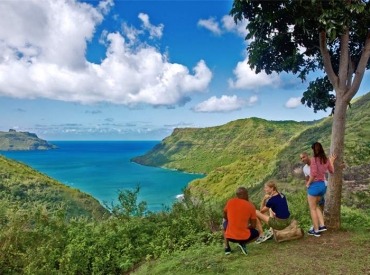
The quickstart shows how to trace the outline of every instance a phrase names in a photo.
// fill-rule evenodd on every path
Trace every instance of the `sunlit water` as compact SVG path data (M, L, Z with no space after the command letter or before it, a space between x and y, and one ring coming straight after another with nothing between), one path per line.
M92 195L102 203L117 203L118 190L128 189L132 190L139 185L140 189L138 200L147 202L149 210L154 211L162 210L164 205L169 207L176 200L176 196L180 194L191 180L202 177L202 175L185 173L159 168L143 166L130 161L130 158L144 154L156 145L159 141L51 141L50 143L57 145L59 149L44 151L28 151L0 152L3 156L22 162L43 173L67 185Z

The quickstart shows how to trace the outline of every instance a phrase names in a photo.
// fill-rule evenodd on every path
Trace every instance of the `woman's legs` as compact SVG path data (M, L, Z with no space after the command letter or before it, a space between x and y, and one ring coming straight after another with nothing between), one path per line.
M308 195L308 202L310 210L310 213L314 229L315 232L317 232L319 228L318 206L317 208L318 199L319 197Z
M256 214L258 218L266 223L268 223L269 218L270 217L262 213L258 210L256 210Z
M268 224L270 218L271 217L262 213L258 210L256 210L257 220L257 224L256 229L257 229L259 233L259 237L261 237L256 241L259 243L263 242L259 239L263 239L263 241L265 241L270 238L272 233L268 234L265 235L263 231L262 225L262 221L267 224Z
M321 197L318 197L317 200L317 205L316 209L319 225L320 226L324 226L325 222L324 221L323 212L320 206L318 206L319 201L320 203Z
M263 235L263 231L262 224L259 218L257 218L256 225L256 229L258 230L259 234L259 236L262 236Z

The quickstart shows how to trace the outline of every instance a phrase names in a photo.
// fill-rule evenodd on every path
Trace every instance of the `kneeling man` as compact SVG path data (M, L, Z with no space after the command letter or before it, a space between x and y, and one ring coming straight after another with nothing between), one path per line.
M258 231L255 229L257 220L256 214L256 210L253 204L248 201L248 193L247 189L243 187L239 187L236 192L236 197L228 200L224 209L224 213L225 245L225 254L227 255L231 253L229 242L233 242L237 243L242 252L247 256L247 251L246 244L251 241L257 238L259 235Z

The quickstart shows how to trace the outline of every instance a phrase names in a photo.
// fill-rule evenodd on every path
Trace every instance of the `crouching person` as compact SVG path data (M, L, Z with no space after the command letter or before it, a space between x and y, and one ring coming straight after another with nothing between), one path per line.
M273 233L272 229L281 230L289 226L291 222L290 213L288 207L287 199L284 194L278 192L276 184L274 181L270 181L265 184L264 188L265 196L261 204L260 210L256 210L257 219L257 227L259 232L259 236L255 243L261 243L273 237ZM266 224L271 228L264 233L263 231L261 221Z
M224 209L224 224L225 254L227 255L231 253L229 242L237 243L242 253L247 255L247 251L246 244L256 239L259 235L258 231L255 229L257 220L256 214L256 210L253 204L248 201L248 193L247 189L243 187L239 187L236 191L236 197L228 200Z

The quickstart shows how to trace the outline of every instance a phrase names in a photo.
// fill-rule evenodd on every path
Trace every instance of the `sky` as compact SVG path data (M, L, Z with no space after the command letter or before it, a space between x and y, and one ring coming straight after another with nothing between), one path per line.
M245 22L235 23L229 13L233 2L228 0L170 0L131 1L121 0L84 1L70 0L0 0L0 131L16 130L35 133L41 138L48 140L160 140L170 135L175 128L219 126L234 120L255 117L276 121L283 120L310 121L329 116L331 110L316 112L301 104L300 100L309 83L302 83L294 74L257 74L247 65L248 59ZM370 92L370 72L367 71L357 96ZM323 73L319 72L312 79Z

